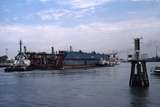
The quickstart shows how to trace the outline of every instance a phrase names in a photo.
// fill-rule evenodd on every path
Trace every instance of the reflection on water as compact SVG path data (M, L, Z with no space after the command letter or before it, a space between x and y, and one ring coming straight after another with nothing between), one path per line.
M147 99L149 95L148 96L149 92L149 88L144 89L136 88L130 88L130 93L131 97L130 98L131 102L130 100L131 106L132 107L150 107L149 104L149 100Z
M81 106L90 107L120 107L118 106L125 107L159 107L160 103L159 101L160 97L159 91L160 89L160 76L154 75L150 75L149 69L148 71L150 82L150 87L144 90L140 89L131 89L128 84L129 80L130 72L130 64L122 64L115 67L107 67L101 68L85 69L63 70L57 70L39 71L39 70L28 72L24 72L4 73L2 69L0 71L0 107L12 107L10 106L16 107L20 106L21 107L76 107L83 107ZM148 69L155 64L151 63L147 65Z

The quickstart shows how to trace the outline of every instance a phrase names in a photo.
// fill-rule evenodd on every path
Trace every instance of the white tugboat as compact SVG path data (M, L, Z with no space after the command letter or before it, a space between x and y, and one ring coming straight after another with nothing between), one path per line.
M13 64L10 64L12 65L6 68L5 69L6 72L21 71L25 71L30 70L29 65L30 67L30 60L28 60L24 52L22 52L22 42L20 39L20 50L18 54L15 58L15 60Z
M100 66L110 66L110 62L102 58L101 58L98 63L97 65Z
M153 71L153 74L157 74L160 75L160 65L158 65L156 66L155 67Z

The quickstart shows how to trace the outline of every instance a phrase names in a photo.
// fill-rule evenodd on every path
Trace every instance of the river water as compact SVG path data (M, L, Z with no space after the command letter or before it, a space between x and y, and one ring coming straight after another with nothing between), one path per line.
M129 83L130 69L130 64L123 63L114 67L107 67L87 69L58 70L42 71L36 70L38 71L22 72L6 73L0 68L0 107L160 107L160 76L150 74L150 69L157 63L149 63L147 64L150 83L150 87L147 89L131 89L128 84Z

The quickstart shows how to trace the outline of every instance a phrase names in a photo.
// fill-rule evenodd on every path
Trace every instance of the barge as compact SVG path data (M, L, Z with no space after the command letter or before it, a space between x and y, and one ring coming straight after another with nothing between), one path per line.
M89 53L80 51L62 51L59 53L63 53L64 55L64 68L81 68L88 67L103 66L109 66L111 65L109 61L110 59L110 55L108 54L101 54L94 52Z
M25 53L28 58L31 62L30 67L31 68L34 70L35 69L45 69L43 70L48 69L62 69L63 67L63 55L62 53L58 54L49 53L43 52L37 52L39 53L35 52L27 52Z

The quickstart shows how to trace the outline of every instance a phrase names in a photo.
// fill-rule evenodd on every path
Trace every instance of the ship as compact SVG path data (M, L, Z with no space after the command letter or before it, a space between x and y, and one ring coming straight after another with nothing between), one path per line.
M155 75L160 75L160 65L156 65L155 67L151 68L151 73Z

